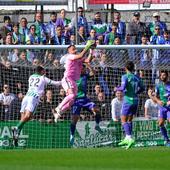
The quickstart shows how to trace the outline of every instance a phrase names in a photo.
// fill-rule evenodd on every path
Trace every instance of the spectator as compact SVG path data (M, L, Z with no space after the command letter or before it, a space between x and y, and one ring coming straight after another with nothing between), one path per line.
M112 98L111 104L111 108L112 120L115 121L120 121L121 111L123 100L123 92L118 90L117 90L115 94L116 96L113 100Z
M69 38L70 42L70 45L75 45L76 43L76 37L73 33L71 36L70 34L70 40Z
M121 20L121 16L120 12L116 11L118 12L114 12L113 15L115 24L116 22L117 24L117 33L120 38L121 42L121 44L124 44L125 42L126 30L126 26L125 22L121 21L120 18Z
M3 114L1 118L1 120L10 120L11 114L11 104L14 99L15 99L15 95L12 93L10 93L10 88L8 84L4 84L3 88L3 92L1 93L0 94L0 101L2 108L3 111L5 111L1 114Z
M85 34L85 31L83 26L80 26L79 30L78 31L78 35L77 40L79 45L85 45L86 43L87 38Z
M36 27L34 24L30 26L30 31L28 35L26 37L26 44L29 45L36 45L40 44L40 37L37 36L36 31Z
M143 68L141 69L147 68L145 69L150 69L151 67L151 62L152 54L150 49L142 49L140 52L140 66ZM142 38L142 44L140 45L144 45L142 46L148 45L148 37L145 35L143 35Z
M85 33L86 38L87 37L89 33L88 28L88 23L85 17L84 16L83 11L84 13L84 9L82 7L78 7L78 21L77 26L78 24L78 30L82 25L84 27ZM69 23L71 29L75 29L76 23L76 18L74 17L71 21L70 25Z
M164 31L163 36L164 37L160 39L159 44L170 44L170 35L169 31Z
M48 34L47 29L45 25L42 21L42 14L39 12L38 11L35 15L35 20L34 24L36 28L35 32L37 37L40 38L40 43L45 44L47 44L48 40Z
M96 35L96 31L93 29L91 29L90 32L90 37L89 35L88 40L95 40L96 42L97 38Z
M130 44L141 44L141 36L146 33L148 33L146 26L146 24L140 21L140 13L138 12L134 12L133 16L133 20L129 23L127 33L128 37L129 35L130 40Z
M163 32L166 31L167 31L167 26L165 22L161 21L160 20L160 14L158 12L154 12L156 13L153 13L153 21L149 24L148 28L149 26L149 31L151 32L151 36L153 36L155 32L155 27L158 26L159 26L160 30L160 34L163 35Z
M56 104L54 103L53 92L52 90L47 90L45 96L45 101L41 104L39 108L40 108L41 111L40 116L41 116L40 119L41 122L53 123L54 121L54 117L53 115L55 111L54 112L54 107Z
M57 14L55 12L51 12L50 17L50 21L47 23L46 28L48 32L48 35L50 43L48 44L54 44L50 42L52 41L50 40L53 40L53 38L55 35L56 28L57 26L56 27Z
M61 9L60 13L60 17L58 18L56 22L56 26L60 26L62 29L63 30L65 26L70 24L71 22L71 20L67 18L66 17L66 13L65 9Z
M101 86L98 84L96 84L94 88L95 91L93 92L91 97L95 103L95 101L96 101L99 93L102 92Z
M148 92L149 98L151 99L147 99L144 106L145 113L144 117L149 119L154 117L158 118L158 113L159 109L158 105L156 101L153 97L149 96L152 95ZM149 91L151 89L147 90Z
M6 42L6 36L10 34L12 35L12 29L11 18L8 16L4 16L4 20L2 21L4 21L4 25L0 28L0 34L3 39L3 44L7 43Z
M160 64L160 58L161 60L160 51L159 49L153 49L152 52L152 56L153 54L152 59L152 80L154 84L155 80L156 79L159 77L159 73L158 68ZM161 35L160 28L160 26L155 26L155 30L154 35L153 34L150 38L150 43L154 45L159 44L160 44L161 41L159 40L163 39L163 35Z
M58 59L54 59L53 62L52 68L53 66L53 68L58 69L60 68L60 61Z
M32 65L36 67L37 66L42 66L42 63L40 59L36 58L34 58L32 64Z
M112 28L111 32L106 35L104 40L104 44L109 45L113 45L114 43L115 36L116 37L118 37L117 30L117 23L112 23Z
M50 68L53 64L54 59L54 55L53 52L49 52L47 51L45 59L45 61L44 65L46 66L50 66Z
M22 51L19 56L19 58L17 62L15 62L19 65L27 65L28 66L32 64L27 60L27 52L26 51Z
M57 26L56 31L53 42L54 42L54 45L66 45L66 37L63 35L61 26Z
M57 97L57 102L60 103L61 103L61 102L65 97L66 96L65 92L63 88L60 88L59 93Z
M20 115L21 117L20 113L20 110L23 97L24 99L24 94L22 92L18 92L17 96L11 103L11 116L10 120L20 120Z
M91 29L93 29L96 33L96 35L104 35L106 33L107 29L107 25L105 22L104 24L101 18L101 14L102 13L98 12L96 13L95 14L94 18L92 22Z
M13 44L12 41L12 35L10 33L6 35L8 36L5 37L5 45L12 45Z
M26 37L29 33L29 28L27 27L27 23L28 23L26 18L24 17L22 17L20 21L19 32L21 35L21 40L22 38L21 42L22 44L26 44Z
M108 119L109 115L108 113L111 111L107 108L109 108L107 101L106 101L104 92L99 92L97 97L96 106L98 108L99 108L101 115L102 120L104 120Z
M19 23L14 23L13 26L12 39L12 43L15 44L21 44L22 42L22 37L20 33L19 32Z
M13 63L17 62L19 58L19 50L17 49L15 49L8 55L7 60Z

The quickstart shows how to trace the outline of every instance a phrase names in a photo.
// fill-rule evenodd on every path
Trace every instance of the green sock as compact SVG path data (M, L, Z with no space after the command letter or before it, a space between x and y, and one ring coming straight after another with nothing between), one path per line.
M17 125L18 131L19 129L19 135L21 131L25 123L25 122L20 121Z

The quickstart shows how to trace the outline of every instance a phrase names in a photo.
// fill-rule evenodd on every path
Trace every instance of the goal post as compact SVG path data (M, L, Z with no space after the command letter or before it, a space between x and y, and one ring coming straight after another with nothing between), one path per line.
M74 147L106 147L104 146L116 147L119 141L121 140L123 133L120 122L115 122L112 120L111 107L111 100L115 97L114 88L120 85L121 77L124 73L124 65L129 59L135 63L135 73L140 75L143 79L145 86L145 92L140 95L138 111L133 124L134 129L133 134L136 141L136 147L143 146L163 145L163 141L157 123L157 113L149 119L144 118L144 108L145 102L148 98L147 94L147 90L149 87L153 87L158 80L160 70L165 70L170 71L170 45L118 45L120 46L99 45L93 52L94 57L91 63L92 68L95 70L95 75L89 79L87 96L99 107L102 120L100 124L104 134L101 134L94 129L95 122L94 116L83 109L77 125ZM12 46L0 45L0 93L2 94L6 91L5 87L8 86L11 97L5 97L0 100L0 148L15 148L12 146L11 127L16 125L20 118L20 108L23 97L26 94L28 86L28 77L34 72L34 68L40 64L46 68L48 77L54 80L59 80L63 77L64 67L59 62L60 58L67 53L67 46L35 45L10 45ZM57 88L53 86L46 87L44 96L31 120L27 123L25 125L19 139L19 148L66 148L71 147L69 143L71 114L68 110L58 123L54 123L54 117L53 115L54 109L61 101L65 95L62 88ZM95 90L95 86L100 86L103 97L100 97ZM77 46L79 52L85 46Z

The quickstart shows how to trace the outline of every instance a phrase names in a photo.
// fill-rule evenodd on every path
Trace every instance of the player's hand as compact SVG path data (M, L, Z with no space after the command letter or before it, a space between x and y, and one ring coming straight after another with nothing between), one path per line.
M158 100L157 103L161 106L165 105L164 104L161 100Z
M86 44L85 49L87 51L90 49L94 49L96 46L95 40L88 40Z

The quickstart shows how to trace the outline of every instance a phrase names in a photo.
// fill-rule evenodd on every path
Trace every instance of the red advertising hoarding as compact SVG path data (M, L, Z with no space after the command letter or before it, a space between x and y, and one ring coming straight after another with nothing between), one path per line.
M89 0L89 4L143 4L145 2L150 2L152 4L170 4L170 0Z

